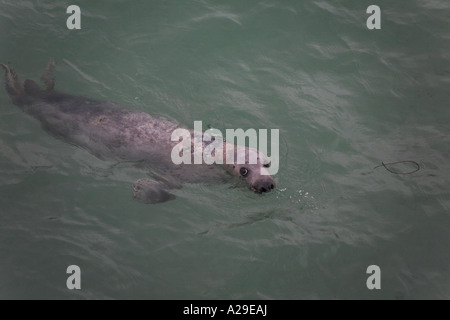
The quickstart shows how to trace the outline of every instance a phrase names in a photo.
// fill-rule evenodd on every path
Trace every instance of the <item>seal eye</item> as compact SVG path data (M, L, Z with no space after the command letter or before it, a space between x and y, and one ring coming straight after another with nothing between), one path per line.
M240 169L240 174L245 177L248 173L249 171L247 168L243 167L241 168Z
M263 167L268 168L272 165L271 164L270 162L265 164L264 163Z

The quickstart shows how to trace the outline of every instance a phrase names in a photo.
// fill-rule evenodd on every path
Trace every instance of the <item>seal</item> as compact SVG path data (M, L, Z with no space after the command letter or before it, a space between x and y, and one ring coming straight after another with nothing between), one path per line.
M46 87L42 89L34 80L27 79L21 84L16 74L8 65L0 64L5 70L6 89L13 103L25 112L40 121L42 128L52 135L69 143L85 149L100 159L133 162L136 166L145 170L148 177L138 179L133 185L133 198L144 203L162 203L176 198L169 190L181 188L183 183L226 183L235 175L244 180L254 193L265 193L275 188L275 182L271 176L263 173L267 165L263 155L258 153L257 164L240 164L236 161L230 164L202 164L198 165L182 164L175 165L171 159L171 151L177 143L171 140L171 133L178 128L186 128L173 119L163 116L152 116L143 112L130 110L110 101L100 101L80 96L55 91L55 78L52 73L56 65L55 59L51 59L41 79ZM258 151L246 147L245 151L247 160L250 153Z

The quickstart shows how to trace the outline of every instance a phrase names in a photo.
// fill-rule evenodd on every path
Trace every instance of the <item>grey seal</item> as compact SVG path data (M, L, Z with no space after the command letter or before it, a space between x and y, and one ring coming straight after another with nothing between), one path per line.
M186 128L173 119L162 116L152 116L144 112L131 110L109 101L101 101L56 91L53 70L56 64L55 60L51 59L41 79L46 87L42 88L30 78L21 83L15 73L8 65L0 64L5 70L6 89L12 102L25 112L40 121L42 128L52 135L69 143L85 149L100 159L106 159L131 162L146 171L148 177L139 179L132 185L133 198L144 203L162 203L176 198L169 190L181 188L183 183L220 183L229 182L232 176L237 176L244 180L254 193L265 193L275 188L274 179L269 175L261 175L261 169L268 165L259 156L256 164L243 163L217 164L205 164L195 165L183 164L175 165L171 160L171 152L177 142L171 141L171 133L178 128ZM245 148L247 156L253 150Z

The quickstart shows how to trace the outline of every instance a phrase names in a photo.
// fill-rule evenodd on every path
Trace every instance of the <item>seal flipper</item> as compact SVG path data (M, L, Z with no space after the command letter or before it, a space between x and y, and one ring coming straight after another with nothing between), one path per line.
M13 69L9 68L7 65L0 63L0 67L1 65L5 70L6 89L8 93L11 97L15 97L20 95L24 93L24 90L21 83L18 80L18 78L16 74Z
M172 200L177 197L166 190L170 188L162 183L147 178L143 178L137 180L133 185L133 199L148 204L153 204L160 203Z
M55 85L55 78L53 74L53 69L55 68L56 64L56 60L53 58L51 58L47 65L44 75L42 75L40 79L42 80L46 87L46 90L49 91L53 90L53 89Z

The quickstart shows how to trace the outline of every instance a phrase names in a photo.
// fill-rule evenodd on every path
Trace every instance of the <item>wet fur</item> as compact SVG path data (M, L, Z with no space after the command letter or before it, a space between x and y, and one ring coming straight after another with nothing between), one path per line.
M5 70L6 89L11 98L12 102L24 111L39 120L43 128L52 135L77 146L84 148L101 159L112 159L122 161L134 161L136 165L146 170L152 176L163 182L168 189L181 187L182 182L195 182L218 183L229 181L233 174L239 176L239 165L192 165L188 164L174 165L171 159L171 151L178 142L171 142L172 132L177 128L184 128L179 123L172 119L165 117L154 117L146 113L127 109L108 101L100 101L84 97L62 93L54 90L54 79L52 71L56 63L52 59L41 79L45 85L45 90L33 81L28 79L21 84L13 70L4 64L0 64ZM265 185L264 192L273 189L274 185L271 176L260 176L258 171L263 164L259 163L252 166L254 173L244 179L253 186ZM165 191L161 190L158 183L148 183L147 187L139 190L148 190L148 194L143 196L144 202L155 203L150 197L163 198L172 198L168 196L162 197Z

